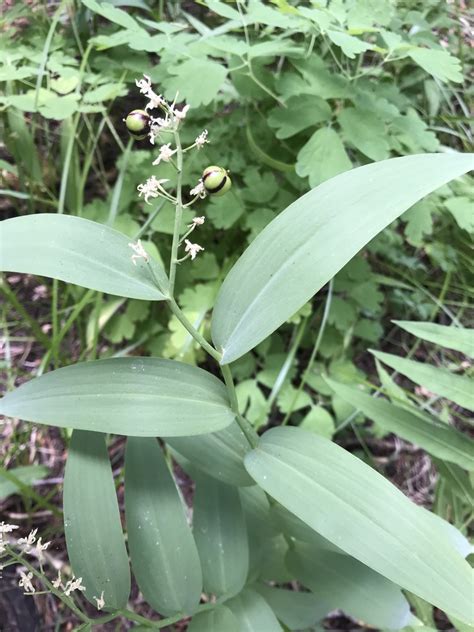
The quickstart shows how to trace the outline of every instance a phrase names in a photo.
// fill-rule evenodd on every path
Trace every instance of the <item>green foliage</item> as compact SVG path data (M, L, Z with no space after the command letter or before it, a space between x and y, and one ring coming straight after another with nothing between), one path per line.
M460 354L472 357L472 331L459 326L467 321L473 189L468 175L472 137L463 72L472 60L459 7L441 1L341 0L317 3L207 0L195 3L85 0L31 11L27 2L7 7L2 17L0 65L2 128L7 153L0 162L6 216L0 227L2 290L7 299L6 339L21 315L44 353L37 375L0 400L5 415L73 430L64 489L65 531L73 573L83 576L87 599L95 606L102 592L112 619L126 604L131 580L104 433L127 435L125 474L127 538L134 576L146 601L172 623L192 613L189 631L305 629L319 624L330 610L339 609L373 627L408 630L420 621L409 617L403 587L424 627L434 626L431 603L444 609L460 630L469 622L467 555L473 550L464 535L472 513L472 445L463 433L472 404L471 367ZM192 106L178 130L182 146L189 148L206 128L209 142L197 150L173 153L174 162L185 161L178 180L173 161L154 164L161 143L177 144L176 129L152 145L129 142L123 119L130 110L146 107L134 84L145 73L167 100ZM417 507L375 470L383 463L369 453L379 437L390 443L393 434L431 455L437 474L433 514ZM44 276L51 295L51 333L45 334L23 306L15 273ZM221 197L192 200L189 193L209 163L229 169L233 189ZM21 466L7 470L0 494L26 493L37 472ZM195 260L177 260L176 237L185 237L195 215L207 220L186 237L205 247ZM137 187L151 177L166 181L167 200L138 198ZM196 485L194 500L181 498L184 477L176 462ZM14 383L8 342L4 365L8 389ZM119 496L122 490L121 453L113 452ZM137 242L139 238L146 254L132 259ZM368 344L380 348L375 361L366 353ZM415 341L389 323L395 317L401 328L417 337ZM287 590L289 583L300 582L307 591ZM175 218L178 192L186 205ZM343 450L355 441L365 453ZM166 116L166 106L151 113Z

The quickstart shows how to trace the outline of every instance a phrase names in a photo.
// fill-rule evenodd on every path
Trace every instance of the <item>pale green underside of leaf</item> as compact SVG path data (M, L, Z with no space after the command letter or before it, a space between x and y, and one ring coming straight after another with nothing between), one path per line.
M391 354L371 350L373 355L396 371L404 375L414 382L441 396L449 399L461 406L469 410L474 411L474 380L464 376L455 375L446 369L432 366L428 364L414 361Z
M239 632L282 632L282 629L274 613L262 596L253 590L247 588L238 595L225 604L233 613L238 622L239 628Z
M397 325L412 334L422 339L447 348L457 350L471 358L474 357L474 329L441 325L429 322L405 321L392 321Z
M193 531L201 562L204 591L220 596L225 595L231 597L240 592L246 581L249 564L247 529L239 495L239 489L203 475L197 478L193 506Z
M434 456L457 464L467 470L474 470L474 443L466 436L449 426L430 421L427 416L422 416L378 398L373 397L355 388L326 379L328 383L337 395L361 411L387 432L391 432L419 446Z
M423 512L382 476L367 465L332 442L297 428L274 428L263 435L257 448L245 457L246 468L259 485L285 507L331 542L388 579L444 610L468 622L472 616L471 598L472 570L441 530L433 528L433 524Z
M96 605L95 597L100 598L102 591L106 607L112 609L124 608L128 600L131 582L128 555L125 545L113 476L104 436L98 433L75 431L72 436L65 472L63 497L64 513L64 526L69 560L75 577L81 577L86 588L85 595L92 604Z
M410 620L410 607L399 587L368 567L351 557L314 548L309 544L297 543L295 548L287 554L287 565L294 576L308 588L312 590L327 607L327 612L337 609L343 610L347 615L378 628L394 630L403 628Z
M177 361L153 358L125 357L76 364L47 373L24 384L0 400L0 414L29 421L51 425L133 436L184 436L215 432L227 426L236 418L229 406L224 385L215 377L206 371Z
M202 588L202 576L198 552L184 512L184 508L177 488L166 463L164 455L156 439L132 437L127 440L125 468L125 499L128 540L133 571L140 589L148 603L159 613L168 616L180 613L192 614L198 605Z
M181 437L167 438L166 441L170 446L187 459L195 466L210 476L229 484L239 486L247 486L254 485L254 482L245 469L243 462L244 457L249 451L249 444L235 421L223 429L217 432L191 437Z
M317 187L292 204L263 230L247 249L231 270L224 282L217 297L212 323L212 338L223 354L222 363L226 364L238 358L258 344L290 317L326 283L365 245L384 228L421 198L474 166L474 156L459 154L426 154L397 158L364 166L341 174Z
M165 296L158 288L148 265L141 259L134 265L130 256L135 253L129 246L131 239L125 235L102 224L77 217L53 214L38 214L9 219L0 223L0 271L31 274L53 278L87 288L115 295L146 300L164 300ZM168 281L164 271L160 264L150 260L150 265L163 291L167 291Z
M312 593L306 592L301 592L271 587L265 584L257 584L252 587L262 596L272 609L279 620L285 624L291 630L302 630L312 626L325 617L329 610L319 597Z
M229 609L225 605L221 605L208 612L199 613L193 617L187 629L187 632L240 632L239 626L235 617Z

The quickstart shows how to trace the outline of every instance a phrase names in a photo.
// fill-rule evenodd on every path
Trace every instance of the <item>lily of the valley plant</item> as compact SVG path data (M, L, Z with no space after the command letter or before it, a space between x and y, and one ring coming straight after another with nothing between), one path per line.
M262 342L318 292L370 240L422 197L472 168L473 156L454 153L414 155L383 161L347 171L306 193L266 226L236 262L221 285L212 312L211 332L187 319L175 298L175 285L181 266L194 265L205 247L199 235L206 216L206 197L226 193L231 185L225 166L210 166L189 191L182 187L187 158L212 143L212 129L202 131L190 146L183 146L180 132L189 110L187 105L166 102L145 76L136 83L147 100L132 133L147 136L158 152L137 193L148 206L171 202L176 209L169 264L154 259L144 233L133 240L105 225L72 216L45 213L5 220L1 226L1 270L42 275L113 295L148 301L161 301L209 356L206 369L154 357L118 357L76 364L51 371L20 386L0 400L0 413L27 421L73 428L64 481L64 526L73 576L66 584L53 568L46 588L67 601L86 625L124 616L156 628L193 616L188 630L254 630L308 629L336 608L374 627L394 630L416 624L406 596L415 595L445 611L453 619L472 624L472 574L463 537L448 523L414 504L370 466L334 443L296 427L280 426L258 434L239 409L231 364ZM107 434L126 435L125 472L125 540L106 443ZM27 593L35 591L35 568L26 550L36 546L40 561L46 547L33 533L31 542L3 543L0 555L22 565L20 584ZM143 597L166 620L149 622L126 610L131 582L130 564ZM170 464L174 459L196 483L192 521L176 486ZM86 615L75 598L81 594L102 612L95 621ZM158 177L164 162L174 167L175 178ZM183 223L183 208L197 208L193 222ZM280 587L294 581L308 589L300 593Z

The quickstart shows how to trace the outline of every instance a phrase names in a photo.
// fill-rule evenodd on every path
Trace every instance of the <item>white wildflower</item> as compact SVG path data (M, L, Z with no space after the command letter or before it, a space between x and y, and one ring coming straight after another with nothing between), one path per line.
M52 584L54 587L54 588L58 589L62 587L62 580L60 571L58 569L58 574L56 579L52 582Z
M17 525L7 524L2 521L0 524L0 534L12 532L14 530L19 528Z
M19 545L24 545L28 547L31 547L36 541L36 535L38 530L34 529L28 534L27 538L21 538L17 541Z
M197 226L203 225L205 221L205 216L202 216L198 217L194 217L191 224L187 226L189 227L187 228L193 228L193 229Z
M162 192L166 195L166 191L163 189L162 184L168 182L168 179L158 179L153 175L143 184L138 185L137 189L139 192L139 197L144 196L145 202L148 204L149 197L155 198L159 197L159 193Z
M204 248L198 244L194 243L192 243L187 239L185 239L185 252L189 254L192 260L194 260L199 252L204 250Z
M155 144L156 139L159 135L161 131L169 128L171 124L171 120L166 116L166 118L152 118L150 122L150 130L149 135L151 144Z
M35 593L35 589L31 581L32 577L33 579L33 574L34 573L30 572L26 574L22 571L20 571L20 577L21 577L18 583L20 587L24 588L25 593L29 593L33 594Z
M71 593L76 590L85 591L86 589L82 584L82 577L77 579L73 576L72 580L69 580L66 585L65 588L64 592L65 596L70 596Z
M140 239L135 243L129 243L128 245L136 254L131 255L131 259L134 265L136 265L137 260L142 258L147 262L149 261L149 257L142 244Z
M102 591L99 599L95 595L93 598L97 603L97 610L101 610L104 608L105 604L104 595L104 591Z
M203 183L201 179L196 186L192 189L190 191L190 195L193 196L198 196L202 198L206 197L206 191Z
M210 142L207 139L208 134L208 130L204 130L195 140L195 143L194 143L197 148L197 149L201 149L204 145L205 144Z
M0 555L4 553L6 550L6 546L2 538L0 538Z
M170 147L170 143L163 145L160 147L160 151L159 155L152 164L154 165L158 165L161 161L168 162L169 162L171 158L177 151L176 149L172 150Z
M187 105L185 106L184 106L182 110L178 110L173 107L172 110L174 118L177 122L184 120L191 106Z
M165 103L165 101L161 95L156 94L153 90L151 86L151 80L149 76L143 75L143 79L136 80L136 86L140 89L140 93L146 95L149 100L148 104L145 106L145 110L151 109L155 109L159 107Z
M42 543L42 539L40 536L37 543L35 549L36 547L37 556L41 562L44 558L43 552L47 549L50 544L50 542L48 542Z

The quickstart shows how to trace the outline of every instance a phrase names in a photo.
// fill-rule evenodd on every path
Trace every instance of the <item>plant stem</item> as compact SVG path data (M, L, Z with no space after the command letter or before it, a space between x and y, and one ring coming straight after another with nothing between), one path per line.
M178 255L183 208L182 201L182 185L183 163L183 153L179 133L176 129L174 132L174 137L177 150L177 182L176 205L175 219L171 252L169 275L169 292L171 297L173 298L176 275L176 270Z
M220 367L227 389L229 396L231 408L236 414L236 420L239 426L252 448L256 448L258 441L258 437L251 425L249 423L239 412L238 402L234 383L231 371L229 365L221 365Z
M209 343L206 340L187 318L173 298L168 300L168 304L171 310L185 328L198 343L204 348L206 352L219 362L221 358L221 354Z

